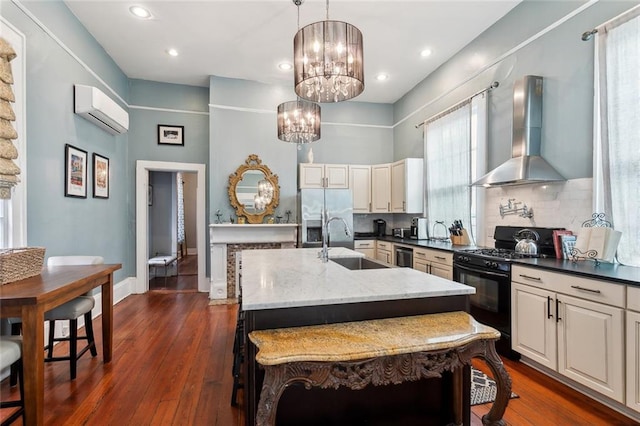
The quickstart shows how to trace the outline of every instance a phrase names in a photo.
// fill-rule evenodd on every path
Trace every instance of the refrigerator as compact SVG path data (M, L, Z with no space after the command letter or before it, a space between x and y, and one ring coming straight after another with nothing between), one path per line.
M345 231L345 224L340 220L332 220L328 226L328 234L329 247L341 247L354 248L353 237L353 204L352 193L350 189L301 189L298 195L300 220L299 247L322 247L322 211L326 206L328 218L338 217L343 219L349 229L349 236Z

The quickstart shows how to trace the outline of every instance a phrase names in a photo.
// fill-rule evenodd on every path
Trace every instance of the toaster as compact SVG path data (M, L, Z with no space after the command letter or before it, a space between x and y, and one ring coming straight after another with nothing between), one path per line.
M392 232L393 237L402 238L408 238L410 237L411 229L409 228L394 228L393 227Z

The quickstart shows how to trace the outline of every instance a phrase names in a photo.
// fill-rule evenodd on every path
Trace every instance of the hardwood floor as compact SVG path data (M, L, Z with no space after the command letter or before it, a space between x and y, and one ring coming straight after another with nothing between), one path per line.
M149 280L149 291L171 291L196 292L198 288L197 265L197 255L188 255L178 259L178 276L170 276L165 279L162 273L162 268L157 268L160 275Z
M45 425L152 425L167 424L236 426L245 424L242 409L242 390L239 394L240 409L230 407L232 351L237 305L209 305L207 294L188 292L150 292L142 295L131 295L114 307L114 357L111 363L104 365L101 360L100 321L95 321L99 355L96 359L86 355L79 360L77 380L71 382L68 378L68 363L61 362L45 364ZM513 389L521 397L510 401L505 416L507 425L633 425L633 421L548 378L523 364L506 360L505 364L513 380ZM480 417L488 411L489 405L472 407L472 425L482 425ZM0 384L2 399L17 396L17 389L8 389L8 379ZM9 410L3 410L0 419L7 418ZM66 343L57 348L66 350Z

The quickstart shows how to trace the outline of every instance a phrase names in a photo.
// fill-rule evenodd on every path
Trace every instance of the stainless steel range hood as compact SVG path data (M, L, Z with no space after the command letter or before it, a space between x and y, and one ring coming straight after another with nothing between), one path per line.
M485 175L471 184L474 186L502 186L517 185L567 180L540 156L541 140L543 77L538 76L526 76L514 83L513 122L512 158Z

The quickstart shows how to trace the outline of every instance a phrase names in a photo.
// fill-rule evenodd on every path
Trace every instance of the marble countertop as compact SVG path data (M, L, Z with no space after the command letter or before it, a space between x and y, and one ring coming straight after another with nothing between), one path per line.
M256 310L394 300L474 294L475 288L409 268L393 268L358 270L350 270L332 261L324 263L318 257L319 248L264 250L247 250L242 252L242 310ZM363 257L363 254L344 248L335 247L329 250L329 258L346 257Z

